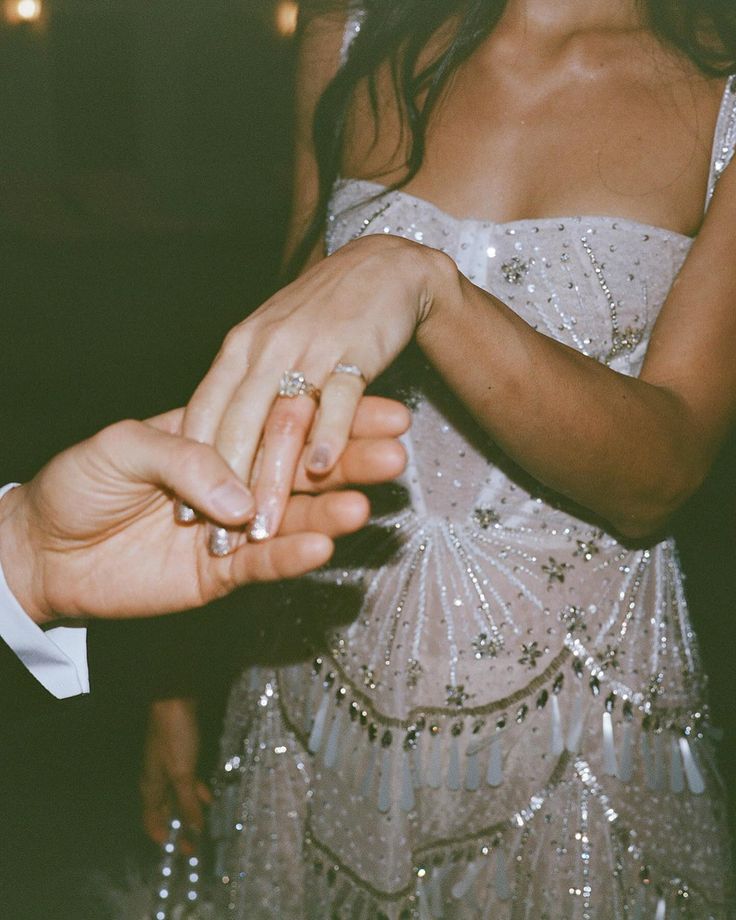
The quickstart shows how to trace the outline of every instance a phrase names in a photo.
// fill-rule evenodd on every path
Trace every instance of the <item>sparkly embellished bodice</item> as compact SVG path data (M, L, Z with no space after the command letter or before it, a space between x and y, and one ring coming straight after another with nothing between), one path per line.
M381 610L373 633L364 621L351 629L337 663L355 685L368 685L372 701L391 717L432 706L452 712L487 708L488 700L523 695L547 670L550 678L574 650L595 690L615 692L647 710L664 702L685 712L692 688L683 689L681 675L696 670L677 619L660 616L660 623L631 615L644 598L668 585L671 603L682 603L672 542L633 551L580 510L540 486L507 460L450 395L438 375L427 363L407 355L386 378L413 406L412 429L405 439L410 461L402 482L408 495L405 509L382 520L400 546L395 567L374 578L368 608ZM328 249L334 250L359 234L392 232L448 252L468 279L497 296L541 332L632 376L638 374L657 314L693 242L689 237L623 220L582 217L502 224L453 219L424 200L363 181L340 181L332 201ZM405 585L397 597L397 577Z
M613 920L727 917L728 854L697 654L673 541L644 546L626 546L600 522L535 482L500 453L418 352L410 348L378 385L405 398L413 411L408 470L368 530L348 543L339 564L311 583L325 613L348 625L330 629L296 665L248 670L234 690L223 746L223 770L214 822L222 884L217 917L463 918ZM361 180L343 180L335 186L328 225L328 252L365 233L397 234L449 253L469 279L505 302L535 329L628 375L638 375L657 315L691 247L691 238L613 217L577 217L496 223L453 218L426 201ZM736 79L725 94L714 154L711 191L736 142ZM297 587L287 593L294 619L309 619Z

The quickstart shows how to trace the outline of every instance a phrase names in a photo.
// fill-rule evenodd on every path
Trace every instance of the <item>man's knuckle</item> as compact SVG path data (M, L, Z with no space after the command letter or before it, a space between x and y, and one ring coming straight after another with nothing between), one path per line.
M203 477L209 468L211 459L211 448L193 441L183 440L175 446L180 463L194 479L199 479Z
M104 449L114 454L118 454L134 440L140 436L142 423L131 419L125 419L103 429L94 436L92 440L96 446Z

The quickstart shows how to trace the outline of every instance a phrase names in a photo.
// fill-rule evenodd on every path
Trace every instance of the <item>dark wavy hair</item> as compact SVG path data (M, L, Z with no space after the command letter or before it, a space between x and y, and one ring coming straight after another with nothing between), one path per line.
M395 94L410 141L404 176L389 188L400 189L416 175L424 160L427 126L432 113L453 72L477 49L500 21L508 0L365 0L359 5L363 12L362 28L351 45L348 59L325 90L316 109L313 132L319 175L319 198L308 227L286 268L287 278L298 273L321 234L333 185L340 173L348 115L357 85L366 80L374 117L378 118L377 72L384 63L389 62ZM662 43L683 52L705 74L713 76L730 74L736 70L736 0L639 0L650 28ZM419 68L418 59L433 35L453 18L458 23L444 46L427 65ZM305 20L346 5L322 0L306 3Z

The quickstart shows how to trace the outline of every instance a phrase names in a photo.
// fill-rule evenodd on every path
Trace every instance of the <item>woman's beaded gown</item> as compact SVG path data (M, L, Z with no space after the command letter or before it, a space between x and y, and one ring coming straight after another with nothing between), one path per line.
M504 457L449 392L435 371L410 349L387 375L382 391L401 392L413 409L408 471L371 527L348 542L338 566L284 592L295 633L314 607L342 623L290 665L247 670L231 692L213 822L217 853L215 907L209 916L247 920L258 918L482 918L486 920L674 920L729 917L729 850L696 645L689 619L674 541L629 547L583 511L533 481ZM362 180L343 180L336 186L329 214L328 251L364 233L393 233L448 252L468 278L512 307L535 329L629 376L638 374L657 315L693 241L678 233L614 217L577 217L496 223L452 217L425 201ZM715 140L709 198L736 145L736 77L728 81ZM162 901L150 916L195 916Z

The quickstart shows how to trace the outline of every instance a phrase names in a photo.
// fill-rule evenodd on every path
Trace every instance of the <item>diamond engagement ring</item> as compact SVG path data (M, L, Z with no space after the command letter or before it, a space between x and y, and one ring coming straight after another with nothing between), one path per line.
M278 395L285 398L295 398L299 396L308 396L319 403L321 393L320 389L308 381L303 373L299 371L291 370L284 372L281 378Z
M333 370L332 374L345 374L359 378L367 386L367 379L361 370L357 365L344 363L338 363Z

